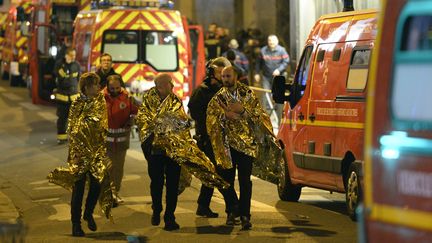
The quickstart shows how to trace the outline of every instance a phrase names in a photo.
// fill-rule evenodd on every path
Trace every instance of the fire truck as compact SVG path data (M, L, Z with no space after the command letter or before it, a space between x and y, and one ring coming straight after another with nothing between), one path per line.
M4 40L2 46L2 75L3 79L10 80L11 85L25 85L25 83L31 84L32 78L31 71L32 62L37 61L32 53L43 52L45 43L41 40L34 40L36 35L34 34L40 26L51 26L53 33L50 34L56 34L57 43L66 38L71 39L73 26L73 21L79 10L90 9L91 0L22 0L20 1L12 1L5 23ZM31 41L38 42L36 46L31 45Z
M75 21L75 29L73 43L77 51L77 60L82 66L84 71L95 71L99 63L99 58L102 53L108 53L113 57L113 69L121 75L127 87L134 94L139 95L154 85L153 81L155 76L161 72L169 73L174 79L174 93L186 102L192 90L202 80L204 71L204 56L203 33L201 26L190 26L185 18L177 11L162 8L159 1L147 1L113 1L114 5L107 8L80 12ZM195 34L195 38L190 37Z
M431 92L432 88L431 76L432 64L432 0L388 0L383 1L376 52L373 55L369 79L365 135L365 191L364 204L360 213L359 242L432 242L432 110L430 106L432 102Z

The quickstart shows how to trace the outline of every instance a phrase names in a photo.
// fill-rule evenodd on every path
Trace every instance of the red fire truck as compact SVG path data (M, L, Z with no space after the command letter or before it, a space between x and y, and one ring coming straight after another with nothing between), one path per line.
M203 38L203 31L201 26L190 26L184 17L177 11L161 8L159 1L139 0L141 1L104 1L108 6L98 5L99 9L79 12L74 23L73 45L77 51L76 60L82 65L82 71L94 71L99 64L99 56L105 52L113 56L113 67L116 72L122 75L127 87L132 93L139 94L153 86L153 78L160 72L170 73L174 80L174 92L186 102L193 88L197 86L203 78L205 70L205 62ZM50 72L53 66L53 58L50 54L50 50L55 44L54 28L46 25L38 25L32 46L43 46L44 56L40 53L33 53L36 61L32 62L33 102L38 104L48 100L53 88L54 81Z
M432 242L432 236L432 98L431 94L432 86L431 78L432 70L432 1L428 0L383 0L378 39L371 65L372 69L369 78L366 117L365 142L365 189L364 206L361 215L361 226L359 242Z

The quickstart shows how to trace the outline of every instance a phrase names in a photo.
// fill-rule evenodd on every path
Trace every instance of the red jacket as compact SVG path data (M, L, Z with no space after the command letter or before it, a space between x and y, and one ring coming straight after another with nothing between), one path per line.
M105 98L107 106L108 116L108 127L112 129L124 128L130 118L130 115L136 115L138 110L137 106L133 104L126 90L122 88L121 93L116 97L111 97L106 87L103 91Z

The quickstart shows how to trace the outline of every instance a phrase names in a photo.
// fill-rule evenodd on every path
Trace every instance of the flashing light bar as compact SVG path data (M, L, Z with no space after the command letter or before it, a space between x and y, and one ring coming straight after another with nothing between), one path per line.
M158 8L162 7L163 8L173 8L174 6L174 2L170 0L93 0L91 4L93 10L94 9L102 8L117 7L141 7Z

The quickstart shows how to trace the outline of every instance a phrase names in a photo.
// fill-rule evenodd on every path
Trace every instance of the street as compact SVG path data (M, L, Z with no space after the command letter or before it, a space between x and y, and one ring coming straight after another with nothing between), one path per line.
M0 191L9 197L18 210L21 219L27 227L26 242L210 242L357 242L357 224L351 221L345 212L345 195L308 188L303 188L299 203L284 202L279 200L276 185L254 177L251 215L252 230L248 231L240 231L240 226L230 227L225 225L224 203L221 194L215 191L211 206L212 210L219 213L219 218L212 219L202 218L195 215L196 203L201 183L194 177L191 187L187 188L179 197L176 213L177 221L180 225L180 230L172 232L163 231L163 221L159 227L150 225L151 205L147 167L137 136L131 139L131 147L127 155L122 189L120 193L125 202L113 210L113 223L103 217L97 206L95 217L99 231L93 232L88 230L86 222L82 221L85 238L72 238L71 233L70 208L69 204L71 193L61 187L48 183L46 177L51 170L58 166L66 165L67 145L57 145L55 124L56 118L54 106L32 105L26 88L9 87L7 81L0 81Z

